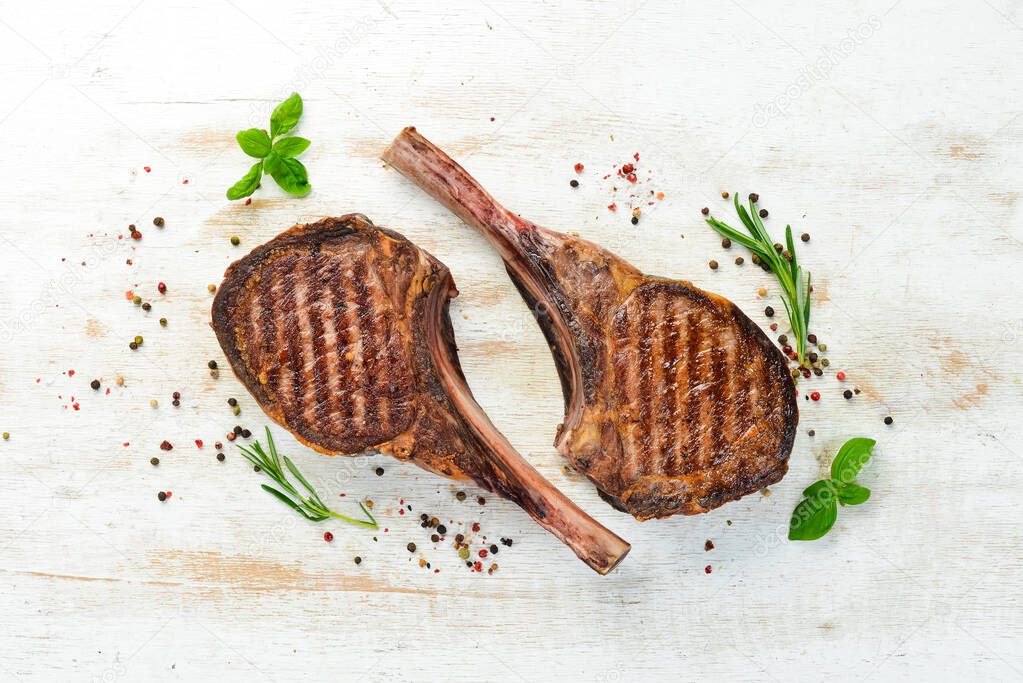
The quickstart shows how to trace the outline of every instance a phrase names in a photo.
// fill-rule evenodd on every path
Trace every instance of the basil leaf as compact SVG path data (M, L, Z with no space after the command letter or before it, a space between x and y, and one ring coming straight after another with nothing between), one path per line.
M259 186L262 175L262 162L256 162L249 170L244 177L227 190L226 196L230 200L236 200L241 198L250 196Z
M269 155L263 160L263 169L266 174L272 175L278 170L281 160L281 156L275 151L271 151Z
M821 503L812 498L806 498L799 503L793 512L790 522L790 527L788 536L789 540L803 540L807 541L819 539L831 529L837 519L837 510L838 506L834 498L826 503Z
M273 150L283 157L296 157L304 152L311 144L309 140L301 137L294 136L277 140L273 145Z
M267 156L271 150L271 139L264 130L252 128L237 133L236 138L242 150L248 155L255 158L263 158Z
M832 478L841 484L846 484L852 481L857 475L869 458L876 441L872 439L859 437L848 440L840 449L833 462L831 468Z
M303 196L309 193L311 186L308 181L307 172L304 166L298 160L290 158L282 158L278 166L272 176L279 186L287 192L294 195Z
M850 483L845 485L838 490L838 500L841 505L858 505L865 502L870 498L871 490L853 483Z
M291 130L296 126L303 112L303 103L301 97L298 93L291 93L293 94L275 108L271 116L271 128L270 134L273 139Z
M835 498L837 487L832 480L819 480L804 490L803 496L807 498L814 498L823 503L831 500Z

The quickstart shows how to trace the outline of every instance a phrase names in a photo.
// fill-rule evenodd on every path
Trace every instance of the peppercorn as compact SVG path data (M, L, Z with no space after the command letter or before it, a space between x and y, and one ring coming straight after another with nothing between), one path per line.
M778 342L781 344L787 344L788 340L787 335L783 334L778 336Z
M455 496L458 501L463 501L465 500L467 496L465 492L463 491L458 491Z
M137 343L136 343L133 341L129 343L129 348L132 350L136 350L138 347Z
M328 543L333 541L334 536L333 536L332 532L328 531L324 531L323 537L324 541L328 542Z
M440 536L438 534L434 533L435 534L431 534L431 542L437 543L440 540Z
M469 557L469 548L465 546L458 549L458 557L464 560Z
M226 458L225 454L221 452L222 453L218 453L216 457L218 461L223 462Z
M779 243L775 243L774 246L775 251L780 254L782 253L784 249L783 245Z
M824 343L817 344L819 350L823 352L827 350L827 345Z
M803 232L800 237L801 241L806 242L810 240L810 234Z
M740 266L744 264L744 258L740 256L735 259L735 264Z
M818 376L822 376L823 374L823 370L819 367L814 367L813 370L814 375Z
M231 245L236 246L240 244L240 238L237 236L232 236L230 239Z
M701 213L706 216L707 215L708 215L710 211L708 207L704 207L701 209Z
M486 504L486 500L483 496L479 496L477 499L477 503L482 506Z
M634 225L638 225L639 220L639 216L633 216L630 220L631 224Z
M721 240L721 246L726 249L730 248L732 244L730 239L726 237Z
M235 425L233 429L233 433L236 435L240 435L242 433L243 429L240 425Z
M807 335L807 341L810 343L816 344L817 343L817 339L816 335L811 333Z
M239 408L241 407L236 405L232 408L232 412L234 416L236 416L240 415L241 409Z
M769 214L768 210L766 209L760 209L759 214L760 218L766 218Z
M820 360L822 367L827 367L831 364L828 358L824 358Z
M442 524L438 524L436 527L437 532L442 536L447 534L447 530L446 526Z
M254 468L254 472L258 473L262 471L259 465L255 465Z
M815 436L815 430L811 429L807 431L808 435L808 436L813 437Z
M820 393L816 391L812 392L811 391L810 398L814 401L818 401L820 398Z
M150 460L150 464L154 466L160 465L159 464L159 458L153 456Z
M165 318L160 318L159 323L162 327L166 327L168 323L167 319Z
M161 450L168 451L172 450L173 448L172 444L168 441L164 440L160 445Z
M233 407L237 405L237 399L233 397L227 399L227 401L228 405Z
M719 263L715 260L710 260L709 265L710 269L714 270L718 269Z
M790 252L786 249L781 252L782 257L787 261L791 261L792 259L791 252Z
M843 392L843 394L844 398L848 400L852 398L853 396L853 392L848 389Z
M501 543L506 546L510 548L513 544L513 540L510 538L501 538Z
M886 416L884 419L884 424L889 425L893 424L893 418L890 416Z
M208 368L213 369L217 369L218 365L216 361L214 360L210 360L207 365L208 365Z
M749 196L749 200L755 203L759 201L759 195L756 193L750 193Z
M761 265L762 261L758 254L753 254L751 257L752 262L756 265Z
M172 406L175 407L179 407L180 405L180 400L178 399L173 399L172 402Z
M574 179L573 178L570 182L570 186L574 188L578 188L579 184L578 180Z
M457 544L461 544L464 540L464 535L460 533L455 536L455 540Z
M492 543L489 547L489 549L491 554L497 554L499 550L497 545Z
M138 295L134 295L132 299L134 305L139 306L142 302L142 297Z
M209 284L207 288L210 293L214 293L216 290L216 285L214 284Z
M242 433L241 434L242 437L247 439L251 437L251 431L248 429L243 429Z
M135 343L138 345L142 345L144 340L143 339L142 335L137 335L134 339Z
M416 550L416 544L412 542L411 542L407 544L407 549L410 553L414 553Z
M361 564L362 560L363 559L359 556L356 556L354 559L354 563L357 565Z
M728 199L730 195L728 191L724 191L721 193L721 197L724 199Z
M151 304L148 302L144 302L141 306L142 310L147 312L151 310Z
M157 227L164 227L165 223L165 219L162 217L158 216L153 219L153 224Z
M809 359L811 363L815 363L818 359L818 354L814 352L810 352L808 355L808 359Z
M101 385L99 379L95 379L91 381L90 385L93 390L99 390L99 389Z
M162 502L166 500L167 496L165 492L161 491L157 493L158 500Z
M773 317L775 313L773 307L769 306L768 305L765 309L765 315L768 317Z

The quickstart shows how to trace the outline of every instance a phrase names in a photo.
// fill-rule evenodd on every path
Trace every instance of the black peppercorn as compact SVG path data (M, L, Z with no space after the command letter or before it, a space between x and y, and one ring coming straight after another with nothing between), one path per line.
M416 550L416 544L412 542L411 542L407 544L407 549L410 553L414 553Z
M217 369L218 365L216 361L211 359L208 363L208 368L211 369Z
M441 524L439 524L436 528L437 531L441 536L446 535L447 529L445 525Z
M754 202L754 203L758 202L760 196L756 193L750 193L749 196L750 201Z
M759 214L760 218L766 218L769 214L768 210L764 209L760 209Z
M222 453L218 453L216 457L218 461L223 462L226 458L225 454L221 452Z
M853 397L853 393L852 391L847 389L843 393L844 398L848 400L852 398Z
M800 238L803 242L807 242L811 239L809 234L805 232L801 234Z
M147 312L151 310L151 304L148 302L143 302L141 305L142 310Z
M99 390L99 389L101 385L99 379L95 379L91 381L90 385L93 390Z
M384 468L378 466L375 470L375 474L378 476L382 476L385 472Z
M890 416L886 416L884 419L884 424L889 425L893 424L893 418Z
M768 305L765 309L765 315L768 317L773 317L775 313L773 307L769 306Z
M163 217L158 217L153 218L153 224L158 227L164 227L165 223L165 221Z
M166 500L167 497L165 492L161 491L157 493L158 500L162 502Z
M709 208L707 207L703 207L701 210L702 215L706 215L705 216L709 214Z
M237 399L236 399L232 397L227 400L228 405L233 407L237 405Z
M570 182L570 186L574 188L578 188L579 184L578 180L574 179L573 178Z
M242 437L247 439L251 437L251 431L247 429L243 429L241 435Z
M150 460L150 464L154 466L160 465L159 464L159 458L153 456Z
M636 225L638 225L639 219L639 217L637 216L633 216L631 219L631 224Z
M463 491L458 491L456 494L456 499L459 501L464 501L467 497L465 492Z

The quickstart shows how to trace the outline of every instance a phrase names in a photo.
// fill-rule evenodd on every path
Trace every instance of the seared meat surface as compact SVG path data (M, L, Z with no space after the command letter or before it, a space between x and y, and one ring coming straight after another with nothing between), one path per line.
M349 215L291 228L230 266L213 304L213 327L234 371L269 416L310 447L323 453L353 455L371 451L384 452L446 477L469 480L516 503L598 572L607 573L628 553L629 545L585 514L531 467L496 429L472 397L459 366L448 310L449 299L458 293L447 267L396 232L377 227L362 215Z
M560 452L591 479L608 502L640 519L705 512L779 481L785 473L798 419L794 386L783 357L763 332L730 301L683 281L646 275L618 256L586 240L540 227L503 208L460 165L410 127L397 136L382 158L482 234L501 254L511 279L534 312L549 343L562 381L566 409L554 443Z

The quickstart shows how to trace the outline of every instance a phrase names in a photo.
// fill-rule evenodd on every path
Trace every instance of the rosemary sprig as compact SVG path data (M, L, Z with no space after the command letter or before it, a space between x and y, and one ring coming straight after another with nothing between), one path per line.
M804 285L802 268L798 264L790 225L786 225L786 246L779 250L767 232L755 208L753 198L749 202L749 211L739 203L739 194L735 193L734 204L741 221L748 231L747 235L712 217L706 219L707 223L720 234L746 247L758 257L777 277L781 286L783 304L785 305L793 335L796 340L799 366L806 366L806 348L811 304L810 295L811 276L807 271Z
M283 457L283 464L310 494L304 495L288 480L281 463L282 458L278 454L270 429L266 427L267 446L269 454L257 440L249 447L239 446L243 456L274 480L284 491L262 484L262 488L312 522L318 522L333 518L354 525L375 530L379 528L375 519L362 502L358 503L364 514L368 517L369 521L356 519L334 512L328 508L314 489L288 457Z

